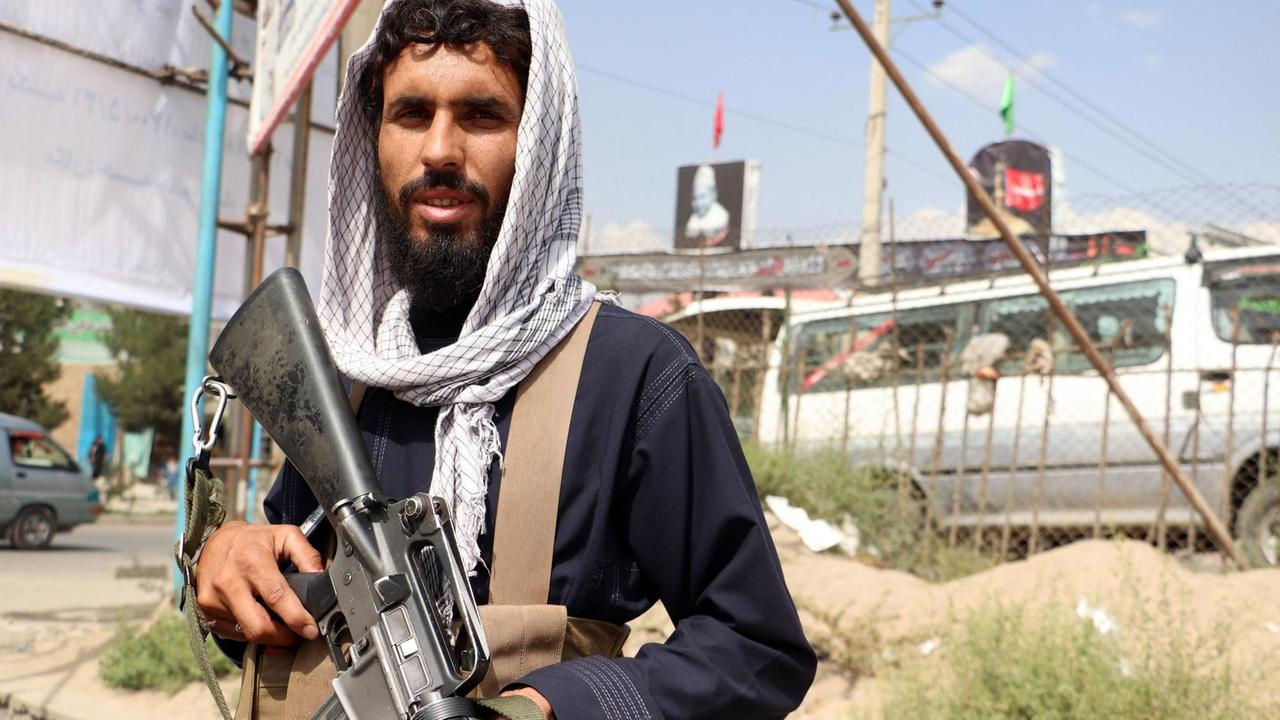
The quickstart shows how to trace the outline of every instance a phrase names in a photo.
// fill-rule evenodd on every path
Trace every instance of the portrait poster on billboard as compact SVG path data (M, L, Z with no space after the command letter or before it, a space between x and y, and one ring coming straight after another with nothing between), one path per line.
M1050 150L1040 145L1025 141L1009 141L988 145L980 150L969 163L970 171L989 195L1014 234L1020 236L1034 235L1044 237L1052 234L1052 164ZM985 217L976 199L970 194L967 199L967 232L970 237L989 238L998 236L993 224Z
M754 231L759 189L760 164L755 161L741 161L730 163L691 165L678 168L676 212L673 248L677 251L695 251L704 250L725 252L743 249L743 237L750 237Z
M250 111L248 146L251 154L262 150L340 33L344 25L361 0L258 0L258 33Z

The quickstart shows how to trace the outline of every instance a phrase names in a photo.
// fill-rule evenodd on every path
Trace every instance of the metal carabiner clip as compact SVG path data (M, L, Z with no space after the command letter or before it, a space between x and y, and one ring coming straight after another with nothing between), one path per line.
M197 454L208 453L217 442L217 431L221 423L228 401L237 397L231 387L215 375L205 376L193 397L190 409L194 428L192 443ZM209 430L205 433L201 422L200 403L206 393L211 393L217 396L218 402Z

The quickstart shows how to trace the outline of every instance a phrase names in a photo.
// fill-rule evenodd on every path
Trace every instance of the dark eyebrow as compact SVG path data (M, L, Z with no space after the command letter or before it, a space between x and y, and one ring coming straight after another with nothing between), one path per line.
M425 97L413 95L406 95L397 98L390 104L387 110L388 114L394 114L399 111L404 109L430 106L430 101Z
M459 105L474 110L487 110L496 111L504 115L512 115L513 111L507 104L495 96L474 96L465 98L459 102Z

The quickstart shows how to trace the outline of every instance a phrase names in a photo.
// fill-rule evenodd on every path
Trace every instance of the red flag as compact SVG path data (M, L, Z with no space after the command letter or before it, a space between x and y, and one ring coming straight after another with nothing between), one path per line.
M718 149L720 145L724 130L724 100L722 91L719 95L714 118L714 148Z

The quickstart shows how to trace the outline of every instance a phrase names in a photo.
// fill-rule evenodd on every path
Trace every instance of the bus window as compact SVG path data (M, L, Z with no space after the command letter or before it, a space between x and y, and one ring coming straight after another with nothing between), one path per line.
M1062 292L1062 297L1105 357L1110 357L1117 368L1147 365L1160 359L1164 354L1168 314L1172 312L1175 286L1173 280L1155 280ZM1051 320L1047 301L1040 295L1028 295L988 302L984 312L983 332L1002 333L1009 337L1012 357L1003 362L1000 369L1005 376L1023 373L1023 357L1033 340L1047 338L1054 352L1056 373L1080 373L1093 368L1059 321Z
M1237 269L1229 276L1213 282L1210 287L1213 326L1219 339L1230 343L1235 332L1235 315L1239 313L1238 341L1242 344L1271 344L1280 332L1280 273L1275 272L1274 265L1256 269L1247 267Z
M1064 299L1104 357L1110 359L1114 368L1135 367L1151 364L1163 357L1165 351L1168 316L1173 310L1175 283L1171 280L1154 280L1064 292ZM1058 371L1068 373L1078 373L1093 369L1088 359L1073 346L1058 364Z
M948 354L947 339L951 339L950 353L953 357L964 342L962 329L971 323L974 312L972 304L955 304L943 306L899 311L895 316L890 312L818 321L802 326L797 335L789 386L792 392L827 392L890 385L896 371L901 384L923 381L935 381L940 377L943 358ZM802 376L797 388L795 379Z

